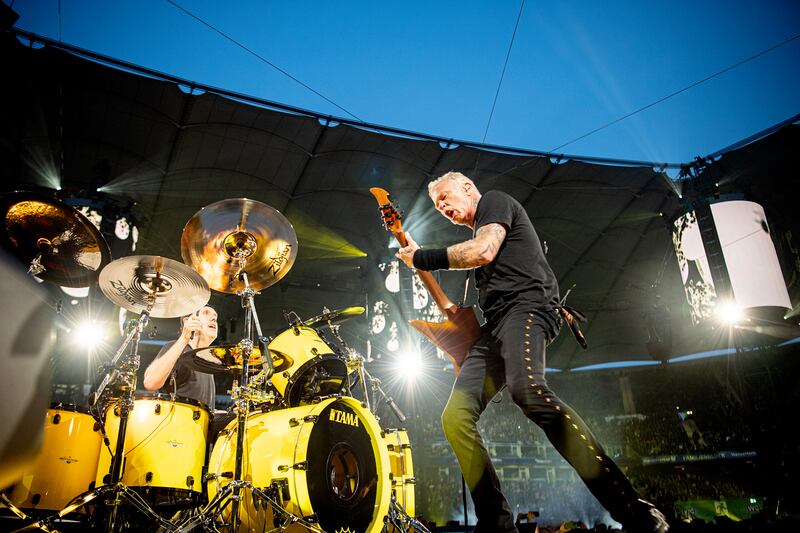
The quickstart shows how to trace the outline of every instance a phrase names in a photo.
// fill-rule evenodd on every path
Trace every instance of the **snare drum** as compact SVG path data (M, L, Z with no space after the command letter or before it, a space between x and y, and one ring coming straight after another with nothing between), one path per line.
M317 527L329 532L376 533L382 531L391 500L389 454L376 419L358 400L347 398L329 399L309 405L250 415L247 420L246 446L243 452L242 477L259 489L272 489L273 495L288 512L314 522ZM230 482L228 473L234 472L237 423L235 419L219 437L213 449L209 465L208 495L210 500ZM241 531L270 531L276 528L272 506L259 504L248 495L240 500ZM225 521L229 520L231 505L225 508ZM309 530L297 524L292 526L304 531Z
M44 423L44 438L40 453L30 469L25 472L20 482L14 485L9 499L16 506L24 510L35 509L57 511L62 509L75 497L93 488L102 444L100 426L89 413L88 409L70 404L50 404Z
M168 394L135 394L133 411L129 415L125 443L125 460L122 473L122 483L142 493L152 505L168 507L194 507L200 503L203 493L203 479L207 448L207 439L209 424L212 417L211 411L203 403L187 398L175 397L174 402ZM111 443L111 450L115 449L120 420L118 403L114 402L107 408L105 428ZM96 471L98 485L110 480L110 458L105 454Z
M311 401L316 398L341 392L347 383L347 368L345 363L339 356L322 338L315 329L302 325L298 325L286 329L275 337L268 345L273 360L281 362L283 370L274 374L271 378L271 382L289 406L297 406Z

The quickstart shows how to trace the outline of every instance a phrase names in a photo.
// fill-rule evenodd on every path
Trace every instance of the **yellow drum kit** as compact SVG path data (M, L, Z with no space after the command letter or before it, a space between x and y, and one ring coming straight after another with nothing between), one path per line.
M72 521L79 530L120 531L280 531L350 533L427 531L414 517L414 474L410 443L405 430L382 428L370 405L370 393L381 396L403 422L405 417L365 368L364 361L338 334L339 323L363 313L363 308L343 308L305 320L288 312L288 326L273 337L263 336L253 300L260 291L278 282L294 264L299 244L289 221L272 207L250 199L227 199L202 208L187 223L180 238L183 263L159 256L132 256L111 261L106 242L82 214L54 198L32 193L11 193L0 201L6 229L1 245L22 260L32 275L64 285L85 286L96 281L105 296L113 303L137 315L89 400L90 408L54 403L46 413L43 446L36 462L0 499L21 521L21 530L53 531ZM211 290L240 297L245 316L242 341L186 351L180 360L195 371L234 375L231 391L233 420L217 436L209 433L214 414L202 402L169 394L136 392L136 376L140 365L139 340L150 318L174 318L192 314L207 304ZM355 374L363 387L363 400L351 396ZM329 328L339 345L328 340L322 329Z

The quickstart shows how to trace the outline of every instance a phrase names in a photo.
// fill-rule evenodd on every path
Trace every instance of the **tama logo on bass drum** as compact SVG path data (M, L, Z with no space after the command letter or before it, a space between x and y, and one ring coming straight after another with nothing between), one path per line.
M350 413L334 409L330 409L330 420L337 423L341 423L355 427L359 427L359 422L358 418L355 413Z

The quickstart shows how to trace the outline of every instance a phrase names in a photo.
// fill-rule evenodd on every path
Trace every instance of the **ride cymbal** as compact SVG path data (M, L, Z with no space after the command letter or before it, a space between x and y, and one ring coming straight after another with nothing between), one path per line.
M256 291L271 286L288 273L294 263L298 250L297 238L291 223L277 210L260 202L244 198L221 200L202 208L186 223L181 238L181 252L184 262L192 267L207 281L210 288L221 293L236 293L245 287L240 277L240 259L244 262L250 287Z
M151 305L150 316L157 318L174 318L191 314L206 305L210 298L210 291L206 282L200 275L189 267L177 261L158 256L130 256L112 261L100 272L99 285L105 296L115 304L135 313L141 313Z
M100 270L111 260L108 244L94 225L76 209L47 194L20 191L7 194L0 198L0 214L4 231L0 231L0 246L20 260L31 273L42 279L67 287L87 287L96 281Z
M312 328L325 326L331 324L336 324L363 314L365 311L365 307L355 306L327 312L304 321L303 324Z

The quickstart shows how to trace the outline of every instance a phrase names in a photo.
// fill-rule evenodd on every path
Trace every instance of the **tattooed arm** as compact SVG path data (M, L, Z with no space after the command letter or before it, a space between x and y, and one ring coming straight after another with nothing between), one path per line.
M474 238L446 248L451 270L470 269L485 265L494 260L507 234L507 230L501 223L490 223L479 228Z

